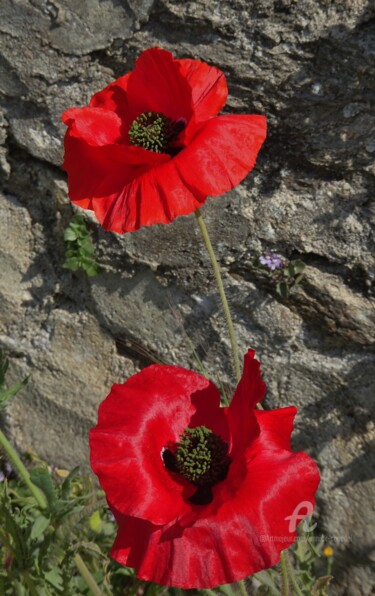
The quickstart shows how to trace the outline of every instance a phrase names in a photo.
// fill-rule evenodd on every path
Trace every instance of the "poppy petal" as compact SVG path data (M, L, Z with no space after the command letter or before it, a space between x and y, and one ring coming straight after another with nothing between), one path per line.
M64 169L68 172L69 194L71 201L84 208L94 209L99 221L103 220L107 211L123 190L131 181L156 165L169 160L169 155L149 152L139 147L128 147L116 145L95 147L72 135L69 130L66 134L64 142L65 148ZM123 230L121 225L119 231Z
M94 94L90 101L90 106L94 108L100 108L116 112L125 123L128 120L127 115L128 110L127 87L130 75L129 73L120 77L115 81L110 84L101 91Z
M264 397L266 390L266 386L262 379L260 371L260 364L255 358L255 351L249 350L244 358L244 367L241 379L236 389L235 393L227 410L228 419L232 440L231 453L233 457L238 453L244 450L247 445L256 438L259 433L259 428L255 414L254 408Z
M279 562L281 551L291 545L297 538L293 521L293 513L299 511L299 505L308 503L312 510L314 506L314 495L320 479L315 466L306 454L288 454L276 461L263 459L258 462L257 469L253 465L251 482L244 484L242 493L234 500L226 502L214 515L203 515L190 526L182 527L177 523L162 527L147 524L144 520L128 519L123 523L119 522L119 530L111 554L118 562L135 568L137 577L141 579L175 587L206 589L240 580L263 569L271 567ZM306 513L306 507L296 519L297 524ZM259 479L261 487L254 491L254 482Z
M145 51L137 59L135 68L131 73L127 85L130 119L134 119L144 112L149 111L162 113L174 122L183 119L187 122L190 118L192 113L192 107L191 90L187 82L180 72L180 68L170 52L156 47Z
M297 412L297 408L294 406L284 408L270 411L264 410L256 410L255 414L262 433L262 447L265 447L267 443L269 449L282 449L291 450L291 434L293 430L295 416Z
M64 112L62 118L64 123L70 127L69 135L82 139L92 146L102 146L114 144L121 139L121 129L122 121L115 112L99 108L86 107L82 108L72 108Z
M121 188L115 193L104 200L100 199L93 201L95 212L103 228L120 233L137 230L141 227L159 223L170 223L178 216L188 214L197 209L207 197L196 191L193 191L184 183L174 161L164 154L155 154L154 155L165 156L165 163L148 171L143 175L136 178L130 183Z
M92 469L97 474L111 504L121 512L157 523L167 523L190 511L192 505L183 499L186 492L186 482L177 482L166 469L162 457L163 449L171 442L176 443L193 418L197 424L209 424L213 430L225 428L225 416L218 406L220 397L215 386L202 376L178 367L153 365L132 376L124 385L114 385L110 393L99 409L98 425L90 432L91 460Z
M253 115L228 115L216 117L210 120L202 127L187 147L176 156L174 160L182 178L187 186L204 195L217 196L233 188L246 177L255 164L257 155L266 137L266 120L263 116Z
M186 59L176 60L182 75L190 85L192 96L192 100L195 122L201 122L207 120L215 116L221 111L227 100L228 90L224 73L217 68L209 65L198 60Z

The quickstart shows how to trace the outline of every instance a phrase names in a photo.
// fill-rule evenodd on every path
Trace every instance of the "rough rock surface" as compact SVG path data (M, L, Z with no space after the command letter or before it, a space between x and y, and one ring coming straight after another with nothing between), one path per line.
M371 595L371 570L374 566L374 457L374 353L375 309L371 289L374 273L372 228L375 190L375 67L375 13L366 0L261 0L252 3L247 0L2 0L0 29L0 169L3 193L0 198L0 344L11 355L13 378L32 373L28 388L11 405L3 423L20 450L31 448L50 461L64 466L87 462L87 430L95 419L97 406L114 381L121 381L154 358L193 367L192 343L212 376L230 383L229 348L208 261L192 216L180 218L168 227L155 226L123 237L104 232L88 217L104 270L94 279L65 270L63 232L72 215L61 165L64 128L59 118L63 109L86 104L91 94L132 67L140 50L158 44L178 56L199 58L220 67L227 76L230 92L227 111L265 113L269 122L269 136L253 173L236 189L222 198L208 200L203 210L222 267L242 353L249 346L256 347L268 385L267 406L296 404L299 408L294 447L307 450L318 460L322 474L318 508L318 529L337 552L333 594L354 596ZM304 282L283 302L254 264L255 256L271 248L289 258L300 258L308 265Z

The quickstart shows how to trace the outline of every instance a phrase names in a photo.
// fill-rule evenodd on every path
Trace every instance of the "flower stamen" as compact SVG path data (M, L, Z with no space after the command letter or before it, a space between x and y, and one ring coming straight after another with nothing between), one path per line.
M185 127L185 123L182 119L174 123L162 113L148 111L144 112L133 121L129 130L129 140L131 144L138 146L150 151L162 153L169 153L170 144L176 139L178 135Z
M212 486L225 479L230 463L230 459L228 455L228 445L223 439L204 426L200 426L193 428L187 428L181 436L181 441L177 443L173 451L169 448L164 449L162 455L165 466L172 472L176 472L197 486L203 487Z

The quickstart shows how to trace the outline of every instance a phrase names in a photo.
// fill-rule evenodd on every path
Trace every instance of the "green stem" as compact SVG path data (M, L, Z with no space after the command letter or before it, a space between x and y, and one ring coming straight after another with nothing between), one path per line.
M26 572L23 576L24 578L25 583L29 591L30 596L38 596L38 593L32 580Z
M40 489L31 481L30 476L28 471L22 462L19 456L15 450L9 442L3 432L0 429L0 445L14 468L16 469L19 475L25 483L41 509L47 509L47 501L44 495Z
M242 581L237 582L237 586L239 587L240 592L242 595L243 596L248 596L248 593L246 587L245 580L240 580Z
M302 592L295 576L293 567L290 558L289 553L287 550L283 550L281 554L282 555L281 560L283 566L283 562L284 562L288 576L292 585L293 589L293 593L297 596L304 596Z
M79 572L81 576L84 580L94 596L103 596L102 592L97 585L94 579L81 557L77 552L74 557L74 561Z
M202 234L203 239L210 257L211 262L216 280L226 320L227 326L229 333L232 350L234 369L237 382L241 379L241 370L236 339L232 320L225 292L219 266L209 237L208 231L199 209L194 212Z
M288 567L286 556L286 550L285 550L281 552L280 560L281 564L282 589L281 592L282 596L290 596L289 582Z

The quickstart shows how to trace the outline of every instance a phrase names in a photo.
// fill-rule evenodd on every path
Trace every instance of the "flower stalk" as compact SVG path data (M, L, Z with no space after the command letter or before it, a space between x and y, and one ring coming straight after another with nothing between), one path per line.
M74 557L74 561L77 568L80 574L91 591L94 596L103 596L102 592L97 585L93 577L84 562L80 555L77 552Z
M290 593L289 588L289 581L292 587L293 593L296 596L303 596L303 592L302 592L295 576L293 568L291 563L289 554L288 550L281 551L281 564L282 574L283 588L282 595L289 596ZM287 584L287 590L285 593L284 590Z
M236 381L239 382L241 375L241 370L235 333L228 303L225 292L220 270L212 245L206 225L199 209L194 212L206 247L209 254L215 277L225 316L227 326L229 334L233 358L233 365L236 378Z
M32 482L28 471L22 462L19 456L6 437L0 429L0 445L9 460L14 468L25 483L26 484L38 505L42 510L47 508L47 502L46 498L41 490Z
M288 569L287 559L287 555L286 550L285 550L280 553L281 572L282 586L281 592L282 596L290 596L290 589Z

